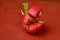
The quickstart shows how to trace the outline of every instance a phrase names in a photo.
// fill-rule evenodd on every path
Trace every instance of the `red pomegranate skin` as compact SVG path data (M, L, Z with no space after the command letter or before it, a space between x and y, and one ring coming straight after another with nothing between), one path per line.
M44 26L44 24L40 24L39 26L35 27L34 26L32 27L30 28L32 29L28 28L28 32L31 33L36 33L40 31L41 31ZM34 27L34 28L33 29L33 27Z
M38 14L39 14L39 13L41 10L41 8L35 6L35 7L30 8L28 11L28 13L34 17Z

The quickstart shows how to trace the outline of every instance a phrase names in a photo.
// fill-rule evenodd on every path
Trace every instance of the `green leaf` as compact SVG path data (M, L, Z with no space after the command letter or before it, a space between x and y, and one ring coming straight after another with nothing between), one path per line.
M51 2L53 0L46 0L47 2Z
M28 2L24 2L26 3L23 3L25 12L27 12L28 8Z

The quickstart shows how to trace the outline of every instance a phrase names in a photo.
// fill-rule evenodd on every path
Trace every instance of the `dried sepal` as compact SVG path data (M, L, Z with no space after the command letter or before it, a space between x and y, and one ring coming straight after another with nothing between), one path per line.
M26 14L22 11L24 10L21 10L21 14L24 15Z

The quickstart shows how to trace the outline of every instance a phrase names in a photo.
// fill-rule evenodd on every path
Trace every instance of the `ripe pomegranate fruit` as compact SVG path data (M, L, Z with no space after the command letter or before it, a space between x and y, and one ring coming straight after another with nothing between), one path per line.
M26 28L29 33L35 33L40 31L44 26L44 21L39 20L41 16L40 13L41 15L41 8L37 7L34 7L30 8L26 14L24 16L23 22L23 26Z

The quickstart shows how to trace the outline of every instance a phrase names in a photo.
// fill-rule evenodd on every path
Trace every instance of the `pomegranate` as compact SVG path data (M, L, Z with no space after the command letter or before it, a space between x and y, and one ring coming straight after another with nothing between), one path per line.
M23 25L29 33L35 33L40 31L44 26L44 21L42 21L40 20L41 14L40 16L41 12L41 8L37 7L33 7L29 9L28 11L25 15L24 14Z

